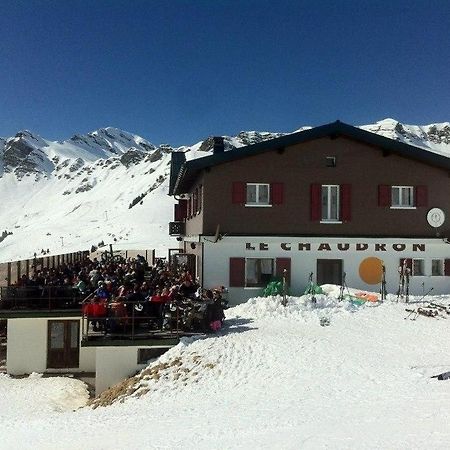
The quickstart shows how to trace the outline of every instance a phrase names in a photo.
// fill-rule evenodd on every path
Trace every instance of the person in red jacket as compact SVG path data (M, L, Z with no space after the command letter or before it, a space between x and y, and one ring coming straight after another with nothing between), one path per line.
M156 290L154 295L150 298L150 315L156 318L158 328L162 330L163 326L164 314L164 308L165 304L169 301L169 292L165 287L162 291Z

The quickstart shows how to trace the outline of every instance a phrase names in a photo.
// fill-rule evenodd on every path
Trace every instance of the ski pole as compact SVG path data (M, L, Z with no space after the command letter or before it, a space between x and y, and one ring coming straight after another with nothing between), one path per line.
M433 289L433 287L432 287L418 300L417 301L417 302L421 302L426 296L430 294L430 293Z

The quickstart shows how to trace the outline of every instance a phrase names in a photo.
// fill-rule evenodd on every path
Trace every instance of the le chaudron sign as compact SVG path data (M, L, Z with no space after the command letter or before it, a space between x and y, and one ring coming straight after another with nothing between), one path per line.
M275 244L271 244L262 242L258 243L251 243L247 242L245 248L248 251L267 251L279 248L287 252L294 251L311 251L328 252L333 251L337 252L356 251L367 251L384 252L392 250L399 252L409 251L416 252L425 252L426 248L426 244L422 243L412 243L408 244L402 243L393 243L389 244L385 243L367 243L363 242L351 243L331 243L327 242L313 243L307 243L303 242L292 244L294 243L284 242Z

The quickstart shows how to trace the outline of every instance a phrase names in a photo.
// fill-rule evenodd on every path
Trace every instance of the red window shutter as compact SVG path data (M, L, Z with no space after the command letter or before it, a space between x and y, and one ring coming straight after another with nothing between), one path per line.
M233 182L232 185L232 203L235 204L245 204L246 200L246 187L245 183L241 182Z
M320 221L321 217L321 192L322 186L319 184L311 184L311 221Z
M245 258L229 258L229 287L245 287Z
M344 222L349 222L351 219L351 185L349 184L344 184L340 186L341 206L341 220Z
M180 204L175 204L174 207L174 220L177 221L181 221L182 219L181 220Z
M415 191L416 199L414 204L418 207L424 207L428 206L428 193L427 186L416 186Z
M284 269L286 269L287 274L287 282L288 286L290 285L291 271L291 258L276 258L276 276L282 278Z
M271 204L274 205L278 205L283 204L283 201L284 187L283 183L271 183L270 187L271 191L270 197L271 199Z
M196 215L197 213L197 202L198 190L196 189L193 194L193 213L191 214Z
M200 212L202 210L203 196L203 186L201 185L199 186L198 197L198 211Z
M391 186L387 185L379 185L378 188L378 206L387 207L387 206L391 206Z
M179 200L179 207L180 217L180 221L184 221L186 219L187 215L187 200Z
M450 276L450 259L445 259L444 264L444 272L445 276Z

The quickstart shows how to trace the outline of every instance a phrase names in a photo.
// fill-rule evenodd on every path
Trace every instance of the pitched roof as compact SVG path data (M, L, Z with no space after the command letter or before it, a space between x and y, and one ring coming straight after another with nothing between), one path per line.
M265 141L259 143L196 159L186 162L181 165L177 174L170 178L174 180L169 191L169 195L186 193L199 174L202 170L216 165L283 148L297 144L329 136L334 137L345 136L402 156L445 169L450 171L450 158L432 152L425 149L390 139L341 122L337 121L328 124Z

